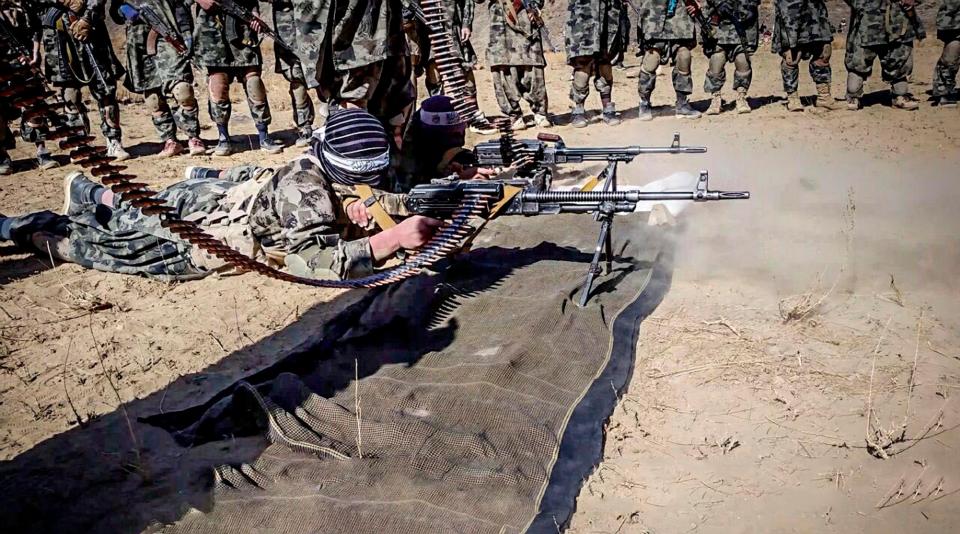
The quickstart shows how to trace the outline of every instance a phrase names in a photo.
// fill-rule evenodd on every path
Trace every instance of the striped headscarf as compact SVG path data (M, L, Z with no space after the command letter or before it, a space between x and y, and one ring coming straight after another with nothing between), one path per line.
M329 178L338 183L346 185L366 184L376 185L390 164L390 144L386 133L381 123L365 110L352 108L340 110L330 115L323 129L315 133L311 142L311 152L320 162Z

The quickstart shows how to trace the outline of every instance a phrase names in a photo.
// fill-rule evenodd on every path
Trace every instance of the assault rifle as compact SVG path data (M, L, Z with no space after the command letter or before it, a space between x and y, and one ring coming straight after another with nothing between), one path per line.
M256 23L262 28L259 33L265 35L274 41L275 45L279 46L288 52L296 56L297 52L276 33L267 23L257 16L251 11L239 5L232 0L216 0L216 5L224 12L236 18L249 26Z
M172 46L180 56L187 53L188 46L177 31L169 26L166 20L151 7L146 4L137 5L127 0L118 10L125 19L131 22L140 20L150 28L146 45L147 55L156 55L158 38L162 38Z
M673 17L676 11L679 1L682 1L687 6L693 8L694 12L692 16L700 28L702 39L705 43L715 42L716 38L713 25L704 14L702 6L698 0L669 0L667 7L667 17ZM634 0L629 0L639 17L640 11L633 2Z
M607 273L612 269L612 224L615 214L635 212L641 203L680 201L709 201L749 199L749 192L713 191L708 189L708 172L702 172L694 188L656 187L618 189L617 179L618 163L627 162L642 154L689 154L706 152L706 147L680 146L679 135L675 133L673 143L667 147L642 147L638 146L569 148L558 135L540 134L536 140L515 141L517 151L524 155L514 177L506 180L471 181L439 180L414 187L407 195L407 208L413 213L439 218L448 218L461 208L466 198L481 196L487 198L484 216L490 219L499 215L531 215L569 213L593 213L597 221L601 223L597 246L582 288L579 304L585 306L589 298L595 276L601 272L600 261L605 256ZM552 188L552 169L555 164L578 163L588 161L606 161L607 165L603 172L589 183L592 187L602 182L602 190L556 190ZM496 166L504 161L503 142L492 141L479 144L475 149L480 166Z
M47 11L42 20L42 25L50 28L57 29L57 21L61 16L65 18L68 23L72 24L82 18L80 14L70 9L66 5L56 2L38 2L38 6L52 8ZM89 40L85 41L81 41L77 40L76 42L87 57L94 74L104 87L108 86L107 80L102 70L93 47ZM60 57L61 65L62 69L68 60L64 57Z
M533 0L519 0L520 4L525 11L531 23L532 28L539 31L543 39L551 51L555 53L560 50L554 43L551 38L547 27L542 17L540 9Z
M916 35L916 39L921 41L926 38L926 33L922 21L920 20L916 11L916 6L914 1L906 1L900 0L899 4L911 25Z

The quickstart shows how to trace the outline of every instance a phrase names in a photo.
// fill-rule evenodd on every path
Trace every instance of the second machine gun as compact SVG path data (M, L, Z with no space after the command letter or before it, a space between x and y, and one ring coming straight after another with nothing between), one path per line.
M695 186L688 190L648 190L638 189L618 190L617 175L619 162L628 163L638 156L646 154L685 154L706 153L706 147L682 146L678 134L674 135L673 143L666 147L568 147L558 135L541 133L536 140L515 140L509 138L481 143L474 148L480 166L491 167L511 166L517 170L513 178L502 180L478 180L474 181L440 180L414 187L408 194L407 207L412 213L444 219L449 217L469 198L486 198L486 206L482 215L488 219L501 215L533 215L567 213L594 213L596 221L601 223L597 245L581 291L579 305L585 306L589 298L595 276L601 273L600 262L604 256L608 274L613 268L612 225L615 214L634 212L640 202L673 201L709 201L749 199L751 193L743 191L713 191L708 189L708 172L702 171ZM557 164L581 163L591 161L606 161L606 168L582 190L552 190L553 169ZM591 190L601 182L602 191Z

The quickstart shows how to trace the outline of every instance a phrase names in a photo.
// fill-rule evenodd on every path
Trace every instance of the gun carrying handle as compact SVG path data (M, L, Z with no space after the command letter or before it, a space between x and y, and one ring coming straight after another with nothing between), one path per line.
M371 187L363 184L354 185L354 191L370 213L381 230L385 230L396 226L396 222L391 217L376 198Z

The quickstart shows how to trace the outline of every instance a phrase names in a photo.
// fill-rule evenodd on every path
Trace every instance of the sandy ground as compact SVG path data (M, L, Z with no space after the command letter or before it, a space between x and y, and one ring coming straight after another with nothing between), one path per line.
M636 122L635 68L617 72L616 98L627 120L617 127L593 123L588 129L554 128L572 144L665 144L679 131L685 143L709 145L708 155L681 157L649 157L623 168L629 182L642 183L676 170L710 169L714 188L753 190L752 201L692 207L685 218L671 292L643 328L633 380L609 426L604 463L585 483L571 527L574 532L674 532L947 531L959 524L960 466L950 454L960 443L960 415L952 398L960 385L957 267L960 263L959 223L952 204L960 195L960 111L924 106L915 114L890 109L878 74L867 85L866 109L858 112L788 114L782 106L777 59L764 48L756 56L752 113L679 121L664 106L653 123ZM127 487L143 472L130 451L149 450L159 432L132 422L135 447L123 426L135 417L194 405L238 378L280 359L325 320L359 295L294 287L250 275L171 284L82 270L4 247L0 267L0 459L9 460L42 450L43 441L78 427L109 427L116 442L103 442L102 461L119 466L111 476L86 482L102 491ZM276 164L294 152L266 157L253 149L227 158L157 160L153 129L141 104L124 107L125 137L137 156L130 168L153 185L172 184L189 164L218 166L255 161ZM0 179L0 212L13 213L61 207L63 169L43 172L26 169L28 152L17 150L23 172ZM547 71L553 113L566 122L569 69L556 59ZM924 101L938 46L932 39L918 50L912 90ZM279 131L292 141L287 95L273 79L270 97ZM236 136L254 133L239 94L235 101ZM485 111L495 114L488 70L477 72ZM668 69L659 78L654 105L672 103ZM836 50L834 92L843 86L842 53ZM695 79L701 80L706 61L695 55ZM145 497L161 502L168 496L155 489ZM802 94L814 93L802 71ZM707 97L699 90L693 98L704 109ZM596 112L600 100L593 94L587 105Z

